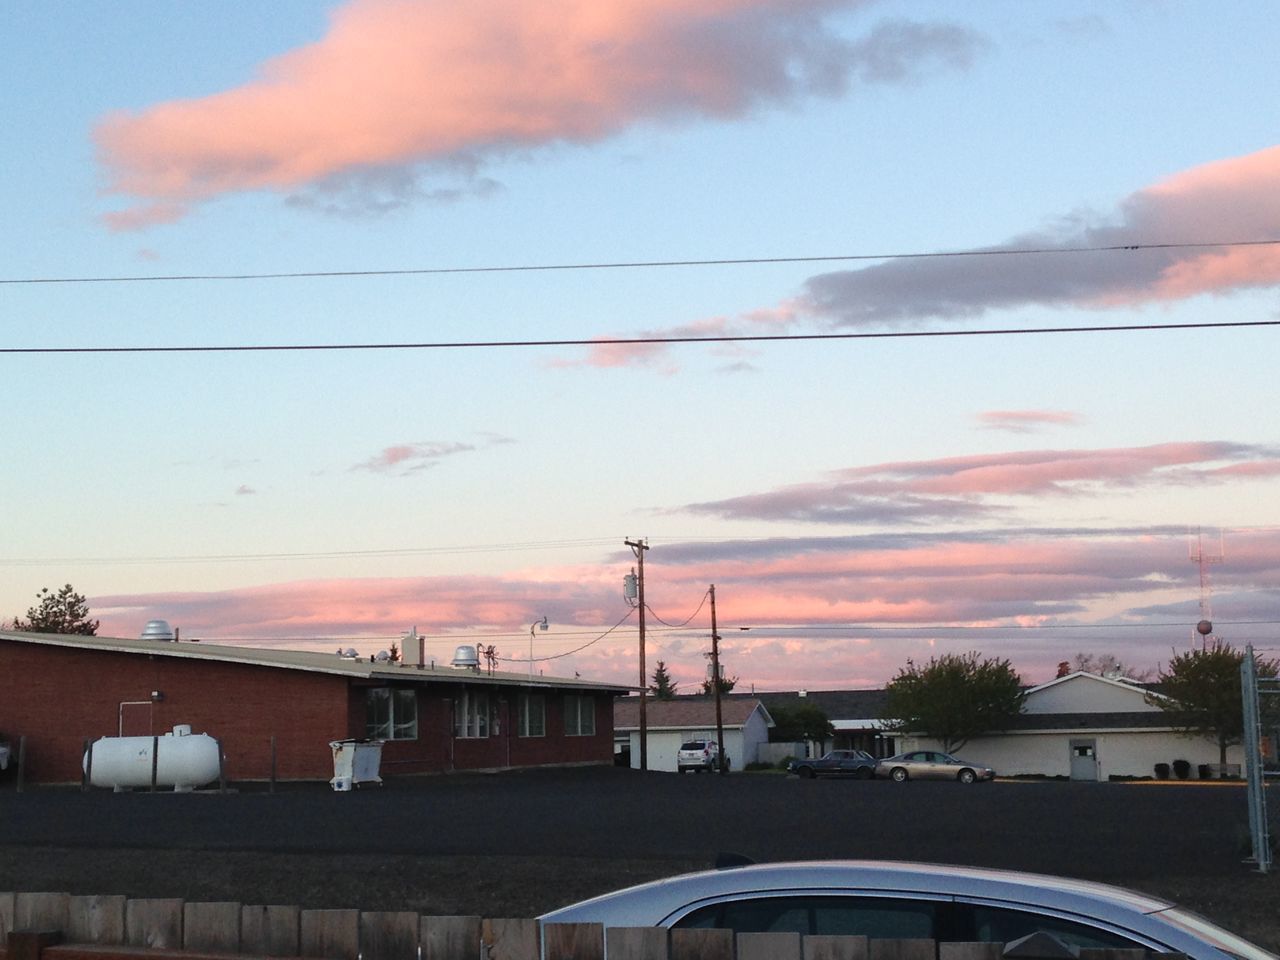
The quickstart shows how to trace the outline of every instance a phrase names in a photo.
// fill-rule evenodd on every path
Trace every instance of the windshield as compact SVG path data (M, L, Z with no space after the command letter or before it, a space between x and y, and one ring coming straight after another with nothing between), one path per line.
M1275 955L1252 943L1215 925L1206 919L1192 912L1179 908L1170 908L1156 914L1163 919L1193 936L1227 953L1246 960L1279 960Z

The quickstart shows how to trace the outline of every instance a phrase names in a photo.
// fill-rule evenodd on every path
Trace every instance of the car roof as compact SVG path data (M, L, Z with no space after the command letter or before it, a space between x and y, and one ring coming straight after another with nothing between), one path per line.
M757 864L687 874L623 889L539 916L539 923L599 923L606 927L667 925L701 904L726 899L790 894L840 895L857 893L933 897L985 903L1093 921L1186 956L1224 960L1280 960L1277 956L1159 898L1102 883L1008 870L893 861L842 860Z
M756 895L801 890L853 890L871 892L908 892L939 896L959 896L1006 901L1088 915L1123 913L1141 915L1169 909L1173 904L1145 894L1093 882L1003 870L906 862L842 860L758 864L682 875L621 890L551 912L539 918L544 922L602 922L607 926L660 924L675 911L695 902L743 894Z

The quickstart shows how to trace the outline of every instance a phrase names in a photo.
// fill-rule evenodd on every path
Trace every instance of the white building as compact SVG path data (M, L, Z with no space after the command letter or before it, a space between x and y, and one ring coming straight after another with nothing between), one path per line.
M1140 684L1078 671L1029 689L1022 713L1007 730L972 738L958 753L966 759L990 765L1002 776L1035 775L1068 777L1073 780L1103 781L1111 777L1154 777L1155 765L1184 760L1190 764L1190 778L1197 779L1202 765L1218 766L1219 752L1215 738L1181 733L1170 724L1168 713L1148 701L1149 690ZM903 735L900 750L941 749L940 745L927 738ZM1243 759L1240 746L1228 749L1228 765L1239 765Z
M650 771L677 771L677 752L683 742L695 739L715 740L717 735L715 705L713 698L680 697L674 700L647 699L646 726L648 734L647 766ZM763 704L755 698L722 698L721 710L725 752L732 770L738 771L759 759L759 746L768 742L768 729L774 724ZM639 697L627 697L614 701L614 738L630 750L630 767L638 769L640 762Z

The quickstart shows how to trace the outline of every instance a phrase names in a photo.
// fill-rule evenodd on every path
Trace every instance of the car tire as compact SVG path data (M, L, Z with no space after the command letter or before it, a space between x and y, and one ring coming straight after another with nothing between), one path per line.
M965 784L973 784L977 779L974 771L966 768L960 771L957 778L960 783Z
M806 766L799 768L798 773L802 778L811 779L811 780L816 778L816 771L811 767Z
M907 770L901 767L894 767L890 773L890 778L895 782L901 783L906 782L909 778Z
M861 780L867 780L873 778L873 770L869 767L862 767L857 770L854 778Z

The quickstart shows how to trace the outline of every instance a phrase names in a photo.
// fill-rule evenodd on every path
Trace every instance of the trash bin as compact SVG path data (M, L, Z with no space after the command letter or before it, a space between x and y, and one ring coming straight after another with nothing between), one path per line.
M382 783L379 773L383 741L359 740L343 740L330 742L334 760L334 776L330 782L335 791L350 791L353 787L363 783Z

